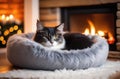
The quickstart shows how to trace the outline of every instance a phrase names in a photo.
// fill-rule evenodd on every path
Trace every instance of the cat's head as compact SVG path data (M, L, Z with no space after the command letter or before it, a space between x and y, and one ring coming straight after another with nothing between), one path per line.
M54 46L57 45L62 44L64 40L63 36L63 32L64 24L61 24L55 27L47 27L42 25L38 19L37 21L37 25L36 23L37 29L37 34L36 32L37 37L37 39L36 37L37 42L41 43L43 46L48 47Z

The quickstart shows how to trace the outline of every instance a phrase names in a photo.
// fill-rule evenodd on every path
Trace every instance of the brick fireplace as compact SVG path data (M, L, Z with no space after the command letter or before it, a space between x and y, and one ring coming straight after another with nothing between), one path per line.
M115 26L111 28L113 28L114 29L115 27L114 33L115 39L116 41L114 47L115 45L115 49L113 50L120 51L120 3L119 3L120 1L118 0L93 0L95 1L87 0L70 0L72 1L64 0L66 1L62 0L56 0L58 1L54 0L49 1L51 0L41 0L40 3L40 18L41 22L44 22L42 23L48 26L55 26L64 21L62 19L64 18L61 18L61 12L62 8L78 7L95 6L106 5L110 4L108 5L112 4L110 5L115 4L116 6L116 10L114 20L115 20L113 24ZM68 30L69 26L69 25L66 25L65 27L68 31L69 29Z

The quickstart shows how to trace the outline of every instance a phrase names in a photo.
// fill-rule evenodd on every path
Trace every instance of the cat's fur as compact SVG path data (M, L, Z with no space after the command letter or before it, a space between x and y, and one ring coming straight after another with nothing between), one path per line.
M89 47L91 47L93 43L93 41L89 38L87 38L89 37L80 33L66 33L65 35L64 33L64 38L66 42L65 46L66 44L65 48L68 50L73 49L83 49Z
M63 36L63 32L64 24L61 24L55 27L45 27L41 24L39 20L37 20L37 24L36 27L37 25L37 30L35 35L34 40L35 41L39 43L45 47L47 47L51 49L68 49L66 50L75 49L82 49L92 46L93 43L92 40L91 40L86 36L82 34L78 33L65 33Z

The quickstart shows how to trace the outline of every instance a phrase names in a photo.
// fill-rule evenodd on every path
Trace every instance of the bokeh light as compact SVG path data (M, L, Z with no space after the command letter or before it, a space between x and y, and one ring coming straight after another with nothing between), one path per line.
M13 26L12 28L11 26L9 29L10 32L13 32L14 30Z
M14 28L14 30L18 30L18 25L15 25Z
M0 41L3 41L4 39L4 37L2 36L0 36Z
M3 39L2 44L5 45L6 43L5 39L4 41Z
M21 34L22 32L23 31L19 29L17 32L17 34Z
M7 36L9 34L9 30L5 30L4 32L4 36Z

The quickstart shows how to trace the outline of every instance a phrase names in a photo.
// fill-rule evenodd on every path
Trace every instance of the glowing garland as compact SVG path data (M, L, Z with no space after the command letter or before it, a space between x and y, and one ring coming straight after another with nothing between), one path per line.
M23 31L23 23L19 24L18 24L14 22L8 22L4 23L0 22L0 48L6 47L6 44L9 37L14 34L21 34Z

